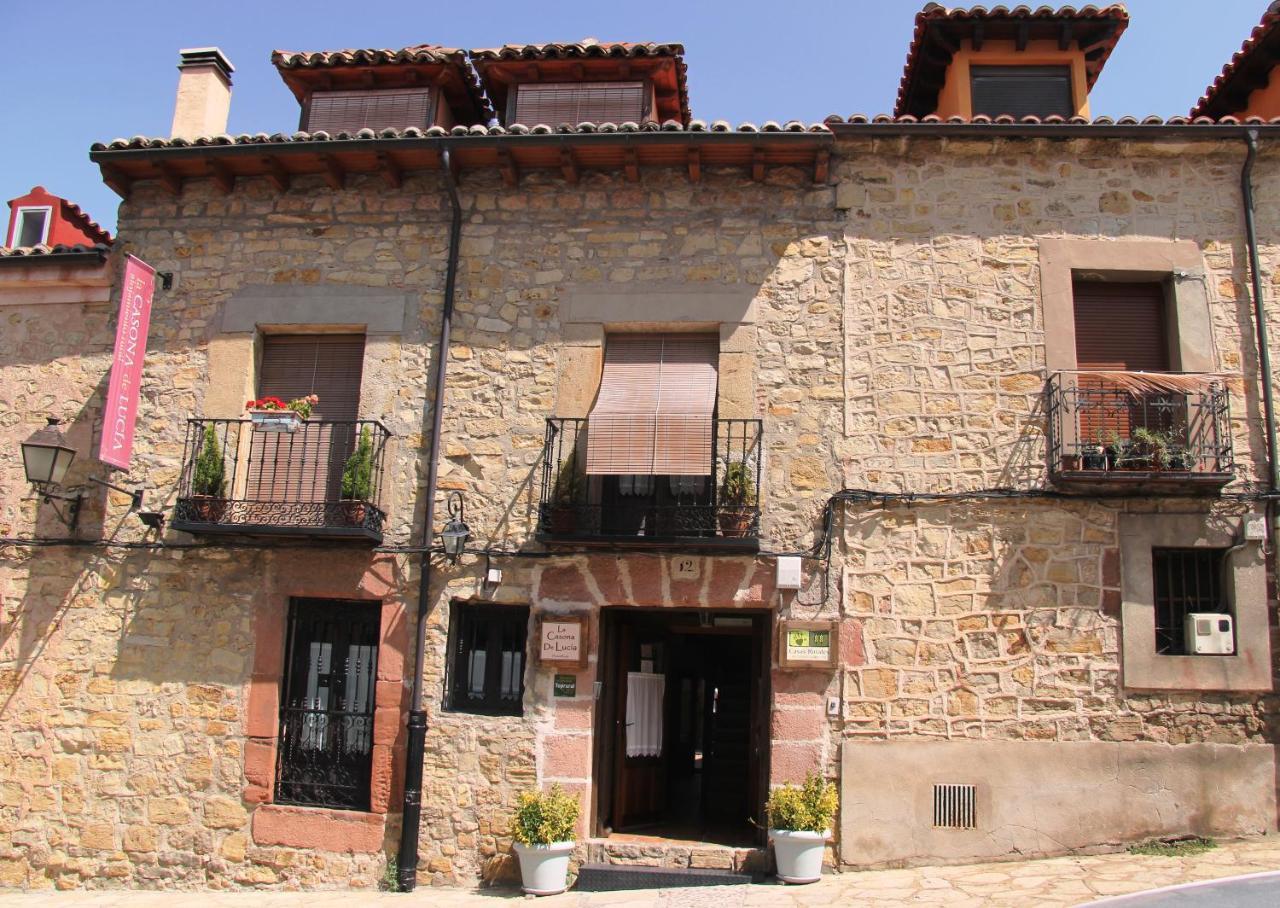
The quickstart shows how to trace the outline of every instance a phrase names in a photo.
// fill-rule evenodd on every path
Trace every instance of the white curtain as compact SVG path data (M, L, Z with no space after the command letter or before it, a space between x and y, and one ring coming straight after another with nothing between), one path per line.
M663 709L665 678L662 674L638 672L629 672L627 676L626 731L626 756L631 757L661 757L663 744Z

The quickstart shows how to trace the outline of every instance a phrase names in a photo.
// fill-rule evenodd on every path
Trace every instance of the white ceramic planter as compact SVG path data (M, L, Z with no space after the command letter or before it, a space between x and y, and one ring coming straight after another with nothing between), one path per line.
M794 831L770 829L768 834L774 845L778 879L791 884L802 884L816 882L820 879L826 840L831 832Z
M566 891L570 859L575 843L570 841L540 845L527 845L517 842L512 844L519 861L523 892L534 895L553 895Z
M274 433L294 433L303 420L301 414L292 410L266 410L254 409L248 411L251 420L255 431Z

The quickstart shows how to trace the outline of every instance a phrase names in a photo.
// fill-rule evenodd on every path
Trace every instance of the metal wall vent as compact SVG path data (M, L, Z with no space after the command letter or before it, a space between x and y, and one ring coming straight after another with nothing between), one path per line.
M933 789L933 827L940 828L976 829L976 786L971 784L934 784Z

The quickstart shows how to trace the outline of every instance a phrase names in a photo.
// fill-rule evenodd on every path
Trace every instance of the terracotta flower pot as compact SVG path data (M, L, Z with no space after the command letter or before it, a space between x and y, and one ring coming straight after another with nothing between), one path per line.
M191 499L198 521L208 523L220 523L225 515L228 503L226 498L204 495L193 495Z
M740 508L731 508L719 512L718 520L722 536L729 538L746 538L750 532L754 516L750 509Z

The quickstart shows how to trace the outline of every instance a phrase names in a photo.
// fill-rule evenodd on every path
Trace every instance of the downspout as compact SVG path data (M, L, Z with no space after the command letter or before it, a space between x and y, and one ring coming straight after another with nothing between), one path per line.
M1274 409L1273 376L1271 362L1267 321L1264 305L1255 220L1255 207L1251 177L1258 150L1258 131L1250 128L1245 135L1248 151L1241 173L1241 184L1255 317L1261 376L1268 463L1268 490L1273 496L1280 487L1280 460L1277 456L1277 433ZM1275 501L1267 501L1268 523L1275 539Z
M418 597L416 644L407 740L401 836L397 862L397 875L401 891L412 891L416 885L421 809L421 796L426 728L426 714L423 708L423 683L427 621L430 610L431 544L433 536L435 499L447 369L462 219L462 211L451 163L449 149L440 151L442 171L452 210L440 334L436 365L434 406L428 456L428 470ZM424 425L427 409L433 404L429 395L424 403Z

